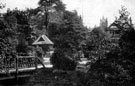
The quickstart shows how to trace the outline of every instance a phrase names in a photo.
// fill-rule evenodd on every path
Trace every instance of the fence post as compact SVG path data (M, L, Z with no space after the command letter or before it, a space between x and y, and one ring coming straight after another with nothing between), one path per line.
M37 55L36 53L34 58L35 62L34 60L35 65L35 70L37 70Z
M16 65L15 69L16 67L16 72L15 76L17 83L18 81L18 55L17 54L15 58L16 60L15 59L16 64L15 67Z

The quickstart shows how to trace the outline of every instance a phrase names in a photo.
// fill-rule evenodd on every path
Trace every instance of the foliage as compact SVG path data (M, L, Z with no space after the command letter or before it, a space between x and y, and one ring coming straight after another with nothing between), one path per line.
M0 33L1 37L0 35L1 40L4 40L0 42L2 43L1 44L2 48L0 49L5 49L0 51L3 52L4 56L7 53L9 53L9 57L11 54L11 52L13 52L17 54L18 53L27 53L27 47L30 46L30 43L32 39L31 38L31 33L32 29L30 28L29 21L29 16L28 12L24 11L20 11L17 9L13 9L15 10L10 11L12 10L8 10L7 13L4 14L2 18L1 16L1 24L0 22L1 30L1 35Z
M61 12L65 10L64 4L59 0L46 0L48 1L44 0L40 0L39 3L39 7L35 9L32 11L31 12L32 15L30 20L31 22L31 26L35 29L35 33L37 33L42 30L43 31L45 31L45 32L40 34L40 35L43 34L48 34L46 30L47 30L50 24L53 23L59 23L61 21L61 17L62 13Z
M60 1L62 0L40 0L38 4L41 6L46 6L47 7L54 6L54 8L58 11L64 10L63 11L65 10L65 5Z
M85 57L90 59L92 62L91 66L86 76L80 75L81 82L80 86L99 85L105 85L109 86L114 85L126 85L133 82L135 78L134 74L135 70L135 61L134 57L135 53L135 38L134 40L135 32L132 23L132 21L127 10L123 7L119 12L121 16L112 23L120 30L120 39L117 47L113 45L110 37L110 33L107 32L108 29L110 29L107 25L107 23L101 23L101 27L95 27L90 33L87 28L83 26L82 19L77 13L76 11L72 12L66 10L64 4L59 0L39 0L39 7L35 9L27 9L27 11L21 11L17 9L10 11L9 9L3 16L0 20L0 56L13 57L19 53L23 53L27 54L28 50L35 50L31 45L34 40L40 35L45 34L54 42L54 46L55 50L51 60L52 63L56 69L71 70L75 70L77 63L79 57L80 60L80 52L84 53ZM39 54L43 53L41 48L39 48Z
M51 58L51 63L53 64L54 68L58 69L67 70L75 70L76 66L76 62L72 59L70 58L73 58L69 56L65 53L66 52L62 50L64 49L58 49L60 50L55 50L55 52Z
M84 37L83 35L85 35L84 33L85 29L83 29L83 26L81 22L81 18L80 20L79 17L78 18L76 13L68 12L68 11L64 13L63 20L64 22L63 23L58 25L54 24L52 24L52 28L50 25L50 30L49 32L52 38L56 36L58 36L60 37L57 37L56 38L54 41L56 45L55 46L60 48L64 47L67 48L71 48L71 50L73 46L74 48L75 46L76 50L81 40L85 38ZM58 38L59 38L58 41L57 38Z
M16 52L15 49L15 45L17 44L17 40L15 40L14 34L16 34L15 29L14 31L15 28L14 27L10 27L9 23L7 19L1 19L0 22L0 34L1 32L0 37L0 41L1 39L0 44L0 54L3 55L1 54L9 56L13 54L11 53L15 53Z
M66 67L61 67L65 69L69 63L71 67L72 65L74 69L76 65L75 58L74 54L78 53L78 50L82 50L82 45L86 44L85 43L85 34L87 30L83 25L82 20L80 16L78 16L77 12L70 12L65 9L65 5L59 0L40 0L39 3L39 7L38 7L35 9L28 9L25 11L21 11L17 9L11 10L9 9L6 14L5 12L3 19L0 21L2 22L0 26L1 26L2 31L0 32L2 36L1 35L1 40L3 40L0 45L2 49L6 49L7 52L11 52L13 51L17 53L23 53L26 55L29 49L29 47L31 47L32 42L39 36L43 34L45 34L53 41L55 45L54 46L56 50L54 55L59 58L56 59L59 60L65 61L66 58L67 60L67 64L65 64ZM64 54L59 57L59 54L64 52ZM5 54L5 51L3 50L0 51L4 52ZM15 43L13 42L14 40L15 42ZM70 68L68 68L66 69L70 69ZM11 46L11 50L10 48Z
M106 30L106 28L104 28L101 26L102 27L97 27L93 28L93 30L92 31L87 33L87 35L86 44L84 49L85 57L86 57L93 61L97 61L96 60L105 58L105 54L110 51L113 46L109 43L111 42L110 39L110 35Z
M121 31L120 34L119 46L114 48L107 53L105 55L106 58L100 59L96 61L96 62L92 64L90 69L88 73L88 74L93 75L96 79L98 81L103 83L108 86L112 86L115 85L119 86L120 85L127 86L133 84L134 77L132 73L134 72L134 57L133 57L135 52L134 44L135 42L133 37L135 32L132 25L131 21L126 14L122 14L125 13L127 13L127 9L126 11L122 6L122 8L119 19L114 22L115 24L120 30Z
M50 24L48 32L49 32L50 37L54 43L55 44L54 46L56 49L56 54L53 55L59 55L61 52L59 50L62 50L63 52L66 56L65 56L62 55L61 57L59 56L56 57L63 58L63 60L67 58L68 60L69 58L73 60L73 61L77 61L74 59L78 58L73 55L77 53L78 53L79 50L81 50L81 48L85 41L85 33L86 29L83 27L81 18L79 18L77 14L74 12L65 11L63 14L63 22L58 24L52 23L54 24ZM58 51L57 50L58 48Z

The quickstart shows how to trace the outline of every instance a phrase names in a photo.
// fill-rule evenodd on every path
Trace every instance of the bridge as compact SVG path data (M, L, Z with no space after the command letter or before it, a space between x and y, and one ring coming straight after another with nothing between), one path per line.
M37 40L36 40L31 44L36 47L37 47L38 50L39 47L43 47L42 48L46 53L45 57L41 57L41 58L36 54L32 56L33 55L27 56L16 56L13 58L12 56L12 58L9 56L10 57L0 56L0 80L10 79L11 78L24 77L29 76L31 75L33 71L37 70L39 68L52 68L52 66L50 62L50 60L51 54L54 52L49 51L48 53L47 51L52 48L52 47L54 43L45 35L42 35L38 37Z
M39 59L34 56L18 56L15 58L2 58L1 56L0 61L0 80L4 80L9 79L20 77L26 77L31 76L32 73L36 70L44 67L47 68L51 68L54 66L52 65L51 65L50 61L50 57L44 57L42 60L42 63L41 60L41 59Z

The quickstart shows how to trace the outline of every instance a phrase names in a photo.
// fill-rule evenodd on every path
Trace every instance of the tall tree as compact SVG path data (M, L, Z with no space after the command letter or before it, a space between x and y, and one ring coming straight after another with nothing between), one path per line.
M0 41L1 39L0 46L0 53L1 55L12 56L12 54L16 52L15 47L17 44L16 35L15 37L16 31L17 30L15 30L17 26L16 25L16 18L13 16L6 16L6 15L3 17L1 17L0 22L0 34L1 32L0 37Z
M111 47L110 40L110 34L105 30L109 27L104 27L100 26L102 27L97 27L93 28L93 30L92 31L87 33L87 35L86 44L85 49L86 47L85 52L88 52L84 55L87 55L85 56L91 60L96 60L105 58L105 54L110 51L112 46Z
M51 24L49 23L57 23L61 22L61 20L62 14L65 9L65 7L63 3L59 0L40 0L39 3L39 7L35 9L36 13L33 15L32 15L31 19L32 23L30 24L34 27L32 28L35 28L35 33L38 32L36 33L43 34L47 34L47 30L49 25ZM40 33L43 32L45 33Z
M56 55L57 56L59 60L60 58L63 59L63 60L68 58L69 59L72 61L75 61L76 57L76 56L73 55L79 52L78 51L82 50L82 45L85 44L85 34L87 29L83 26L83 25L81 17L78 16L76 12L74 12L64 11L63 18L62 17L63 22L60 24L52 24L53 26L50 25L49 32L51 38L54 42L55 45L54 45L56 49L56 53L55 53L53 58L52 61L55 65L56 63L54 62L58 62L55 59ZM60 57L61 53L64 53L63 56ZM63 66L62 68L67 68ZM72 69L72 66L68 66L71 67ZM62 61L61 64L63 63Z
M32 30L29 23L29 13L25 11L21 11L17 9L13 9L15 10L10 11L12 10L8 10L7 13L4 14L2 18L2 21L4 25L2 26L4 26L3 29L1 27L2 31L3 32L1 32L4 38L2 39L8 39L9 42L12 47L14 47L14 49L13 50L18 52L22 52L22 51L26 53L27 52L27 48L26 47L28 47L31 43L31 32ZM25 45L25 49L24 48ZM24 47L21 47L22 46Z

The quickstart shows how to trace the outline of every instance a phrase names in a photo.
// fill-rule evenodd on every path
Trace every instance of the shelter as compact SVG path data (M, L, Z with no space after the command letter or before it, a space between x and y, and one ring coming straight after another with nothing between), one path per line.
M35 51L40 51L41 47L42 47L44 54L42 52L42 56L40 57L38 53L38 56L39 57L38 60L40 60L41 64L42 64L46 67L52 67L53 66L50 61L50 58L52 54L49 53L53 50L53 46L54 44L46 35L42 35L38 37L37 40L36 40L31 44L37 47L37 50ZM41 57L42 57L42 58L41 59Z
M42 35L38 37L38 39L33 42L33 45L53 45L54 44L46 35Z
M38 48L38 46L42 47L43 51L44 49L45 54L46 52L52 50L50 49L54 49L53 48L54 43L45 35L42 35L38 37L37 40L36 40L31 44L37 46Z

